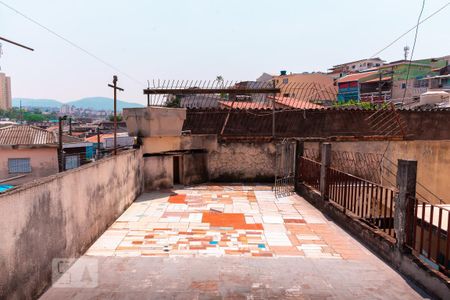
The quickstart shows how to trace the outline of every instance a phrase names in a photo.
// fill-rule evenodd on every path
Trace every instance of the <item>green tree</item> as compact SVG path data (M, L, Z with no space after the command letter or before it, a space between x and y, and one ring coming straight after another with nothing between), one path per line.
M181 106L181 96L179 95L178 95L170 97L165 103L166 108L167 107L176 108L180 108Z

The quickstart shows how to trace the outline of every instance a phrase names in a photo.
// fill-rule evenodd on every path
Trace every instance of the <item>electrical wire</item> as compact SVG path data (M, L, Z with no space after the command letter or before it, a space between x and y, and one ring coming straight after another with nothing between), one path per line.
M15 8L0 0L0 4L1 4L7 8L28 20L38 26L64 41L73 47L81 51L91 57L110 68L116 71L129 79L137 84L141 86L145 86L145 83L142 82L130 75L103 59L89 51L83 48L65 37L35 20L16 9Z
M450 5L450 2L447 2L446 4L421 21L413 27L408 30L386 46L371 56L371 58L374 58L375 57L390 47L402 38L415 29L420 25L434 16L446 8Z

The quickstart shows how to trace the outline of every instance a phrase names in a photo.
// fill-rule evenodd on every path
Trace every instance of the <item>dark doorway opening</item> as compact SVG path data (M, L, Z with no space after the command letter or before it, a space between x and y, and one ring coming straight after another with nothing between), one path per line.
M173 156L173 184L181 184L180 175L180 156Z

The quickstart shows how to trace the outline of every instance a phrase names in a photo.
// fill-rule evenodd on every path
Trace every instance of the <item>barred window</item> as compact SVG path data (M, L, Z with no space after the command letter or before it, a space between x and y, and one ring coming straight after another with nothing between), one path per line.
M8 167L9 173L30 173L31 171L30 158L14 158L12 159L8 159Z

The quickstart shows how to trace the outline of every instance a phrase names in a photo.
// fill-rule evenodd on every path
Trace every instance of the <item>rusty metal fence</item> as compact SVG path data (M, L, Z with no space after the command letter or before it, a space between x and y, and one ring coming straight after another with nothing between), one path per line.
M311 159L301 156L298 163L299 164L298 171L298 177L301 181L310 186L316 190L319 190L320 186L320 180L321 164Z
M296 142L291 140L283 140L282 142L276 145L276 159L275 182L273 187L276 197L283 197L291 195L295 192L294 188L295 178L295 164L296 146Z
M395 190L358 177L350 174L339 171L333 168L328 168L326 192L329 200L341 206L344 213L351 212L363 221L381 230L391 236L395 238L394 225L394 217L395 203L394 198L396 194Z
M253 110L258 109L318 109L330 106L337 101L337 87L332 84L326 85L308 82L295 82L289 83L277 82L272 80L266 81L227 81L220 78L214 80L153 80L148 84L148 88L144 89L144 93L147 97L148 106L182 107L191 109L208 108Z
M414 214L408 219L413 223L411 237L407 241L407 246L412 249L415 253L428 260L428 264L433 266L437 270L449 276L450 264L450 240L449 236L450 228L450 205L440 204L431 204L415 198L410 199L414 204Z
M350 212L364 222L383 231L387 234L395 238L394 224L395 198L397 191L393 189L347 173L330 167L327 169L325 191L324 197L333 202L339 205L344 213ZM303 156L299 161L298 177L302 182L316 190L319 191L320 187L321 163Z

